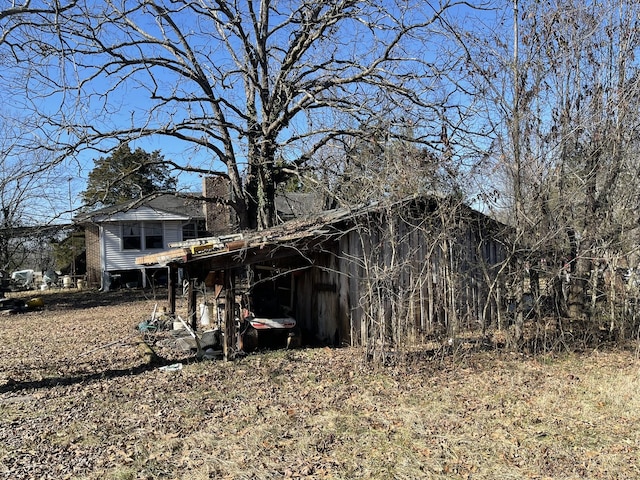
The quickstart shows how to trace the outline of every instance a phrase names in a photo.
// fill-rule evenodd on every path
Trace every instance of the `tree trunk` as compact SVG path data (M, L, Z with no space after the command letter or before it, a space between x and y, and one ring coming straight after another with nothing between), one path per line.
M271 140L259 137L251 142L253 146L250 150L253 154L249 167L245 189L246 206L247 204L245 223L248 228L261 230L273 226L276 222L275 194L276 190L276 179L274 173L275 163L273 146L270 145Z
M591 269L591 263L588 259L578 258L572 265L570 279L568 297L568 309L569 317L573 319L585 319L586 310L588 280Z

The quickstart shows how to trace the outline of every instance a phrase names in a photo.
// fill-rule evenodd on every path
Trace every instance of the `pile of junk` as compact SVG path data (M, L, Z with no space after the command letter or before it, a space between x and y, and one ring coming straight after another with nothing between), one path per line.
M219 358L223 355L224 325L226 310L224 301L210 302L199 304L199 315L194 329L194 322L183 319L180 315L168 313L165 307L158 308L157 303L150 318L139 323L137 328L141 333L150 334L163 331L169 333L169 341L177 348L185 352L192 352L199 358L210 359ZM301 334L295 320L286 309L265 299L255 304L246 296L238 296L234 308L236 338L234 355L239 356L261 349L294 348L301 346Z

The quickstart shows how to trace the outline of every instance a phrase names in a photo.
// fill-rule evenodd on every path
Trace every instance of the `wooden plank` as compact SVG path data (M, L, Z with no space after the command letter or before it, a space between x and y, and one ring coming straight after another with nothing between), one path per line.
M176 290L178 274L178 269L173 266L169 266L168 285L168 296L169 312L171 316L175 315L176 311Z
M206 237L187 240L181 241L171 242L168 244L170 248L189 248L193 246L198 246L208 244L215 244L220 245L221 248L224 247L224 244L232 241L239 240L243 238L242 232L237 234L232 234L220 236L212 237Z
M231 269L226 269L225 274L225 316L223 328L223 352L224 360L227 361L232 360L234 349L234 343L236 342L235 321L235 271Z
M188 282L188 292L187 296L188 304L188 318L190 321L190 325L193 331L197 331L197 304L196 306L197 298L197 291L195 285L196 279L190 278Z
M178 260L187 261L190 256L190 250L183 248L160 252L153 254L141 256L136 258L135 263L137 265L147 265L166 264Z

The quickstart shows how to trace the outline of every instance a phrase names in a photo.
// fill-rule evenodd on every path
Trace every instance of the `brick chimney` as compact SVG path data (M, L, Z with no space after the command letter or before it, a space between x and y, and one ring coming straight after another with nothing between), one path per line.
M214 235L222 235L230 233L234 230L236 224L235 215L230 207L220 202L220 200L228 200L230 196L230 185L227 179L220 177L205 176L203 179L203 196L207 199L211 199L212 201L205 201L204 211L207 231ZM218 203L214 200L218 198Z

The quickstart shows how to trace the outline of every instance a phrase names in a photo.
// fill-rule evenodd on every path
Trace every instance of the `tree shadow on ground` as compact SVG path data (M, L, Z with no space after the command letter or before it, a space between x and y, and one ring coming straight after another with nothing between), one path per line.
M105 292L94 290L62 290L41 294L33 292L29 295L21 293L22 297L27 298L42 297L47 310L74 310L92 308L103 306L115 306L128 303L147 300L151 301L166 302L168 295L167 288L163 289L156 289L155 291L138 289L122 289L113 291Z
M157 358L153 361L144 363L135 367L118 369L113 369L87 374L64 377L52 377L39 380L19 381L17 382L10 379L6 384L0 386L0 394L9 393L16 393L27 391L84 384L102 380L133 376L157 369L164 366L178 363L187 364L199 361L191 356L180 360L172 359Z

